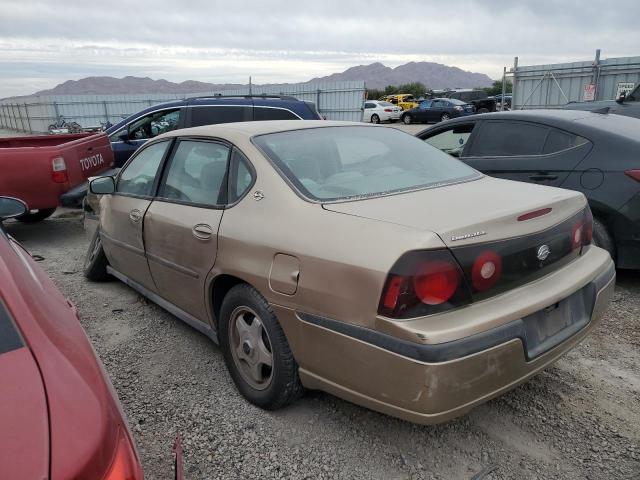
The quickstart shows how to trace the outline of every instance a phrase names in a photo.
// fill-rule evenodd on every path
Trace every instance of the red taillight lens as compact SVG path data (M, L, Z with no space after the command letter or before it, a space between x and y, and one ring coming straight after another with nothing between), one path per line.
M124 432L121 429L119 432L115 455L107 473L102 480L142 480L143 477L141 468L135 455L133 446Z
M68 181L68 177L66 165L65 161L63 157L57 157L52 159L52 180L56 183L64 183Z
M487 290L495 285L501 277L502 269L502 258L494 251L488 250L479 254L474 263L471 271L472 283L475 290L479 291L483 291Z
M571 232L571 238L570 238L572 249L578 249L582 244L582 238L583 224L582 219L573 225Z
M380 300L378 312L383 315L393 318L412 318L432 314L466 304L470 302L470 294L461 269L449 250L433 250L429 251L414 251L406 253L395 263L387 277Z
M424 264L419 267L413 279L414 287L416 294L420 301L428 305L439 305L449 300L456 291L461 281L461 275L458 267L454 263L441 260L436 260Z
M384 111L387 112L392 112L393 110L389 108L385 108Z
M631 170L626 170L625 173L626 175L635 180L639 182L640 182L640 169L635 169Z
M583 245L589 245L592 243L593 235L593 217L591 211L588 206L585 211L585 219L583 227L583 235L582 241Z

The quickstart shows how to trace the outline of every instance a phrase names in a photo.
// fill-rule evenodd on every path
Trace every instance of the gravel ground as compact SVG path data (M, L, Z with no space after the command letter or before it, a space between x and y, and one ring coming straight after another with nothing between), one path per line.
M614 302L604 321L584 343L552 367L511 392L477 408L462 418L434 427L413 425L354 405L320 392L309 392L292 407L276 412L265 412L247 403L236 391L227 372L219 349L203 336L119 282L90 283L82 276L82 263L89 240L78 211L62 210L49 220L31 226L7 221L7 229L32 252L45 257L41 264L63 292L78 306L82 323L111 376L136 437L147 479L173 479L171 445L177 431L184 438L186 475L188 479L469 479L484 469L496 467L485 479L630 479L640 477L640 272L620 272Z

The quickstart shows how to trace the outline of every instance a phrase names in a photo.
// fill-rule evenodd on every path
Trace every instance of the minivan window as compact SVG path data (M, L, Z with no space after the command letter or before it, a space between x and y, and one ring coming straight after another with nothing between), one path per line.
M298 120L301 119L289 110L282 108L271 108L256 106L254 109L254 121L277 120Z
M253 141L261 149L277 168L302 195L312 200L332 201L357 197L377 196L397 192L431 187L449 183L479 178L480 174L470 167L454 159L416 138L394 129L355 127L330 127L273 133L254 137Z
M206 125L250 121L253 119L252 106L207 105L205 106L197 106L191 107L191 127Z
M214 142L191 140L181 140L174 154L164 181L160 188L158 196L163 198L177 200L204 205L213 206L224 203L224 181L227 169L227 162L230 150L228 146Z
M119 176L116 191L120 193L141 196L151 196L153 193L153 187L158 169L170 142L168 141L159 141L141 149L138 153L122 171Z
M152 113L136 120L129 125L129 139L134 140L147 139L155 137L163 133L176 129L178 125L180 114L180 109L175 109L171 110L164 110ZM117 135L122 134L120 130ZM118 141L117 137L115 140Z
M521 122L495 122L485 122L478 137L473 144L471 156L490 157L517 156L540 155L546 138L549 128L529 123Z

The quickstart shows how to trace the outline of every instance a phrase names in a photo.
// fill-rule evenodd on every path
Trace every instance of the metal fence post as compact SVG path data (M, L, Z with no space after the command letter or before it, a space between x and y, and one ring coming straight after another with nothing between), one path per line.
M33 132L31 125L28 109L28 106L26 102L24 104L26 119L27 117L27 122L29 130L29 133L32 134Z
M515 110L516 106L516 100L517 80L518 56L514 57L513 71L512 90L512 110Z
M106 100L102 102L104 110L105 120L106 123L110 122L109 121L109 115L108 111L107 104Z
M596 49L595 59L593 65L592 83L594 84L595 88L594 97L594 101L599 100L599 88L598 88L600 73L600 59L601 49Z
M502 88L502 93L501 100L500 111L504 111L505 96L506 92L506 66L503 67ZM513 102L513 97L512 100Z

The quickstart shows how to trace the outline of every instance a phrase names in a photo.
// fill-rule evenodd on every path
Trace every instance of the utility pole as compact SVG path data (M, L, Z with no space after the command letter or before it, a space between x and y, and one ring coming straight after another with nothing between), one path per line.
M500 112L504 110L505 99L506 89L506 66L503 67L502 88L502 94L501 99Z
M252 79L250 75L249 77L249 94L251 97L252 93Z

